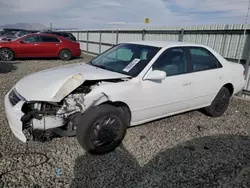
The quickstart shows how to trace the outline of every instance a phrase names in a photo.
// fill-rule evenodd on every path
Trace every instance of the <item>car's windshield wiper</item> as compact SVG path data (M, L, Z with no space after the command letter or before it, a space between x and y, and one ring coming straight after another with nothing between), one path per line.
M126 76L130 76L134 77L132 75L124 73L125 72L120 72L113 70L109 68L104 65L100 65L94 64L93 63L91 60L88 64L89 64L95 67L107 70L109 71L118 73L128 75Z

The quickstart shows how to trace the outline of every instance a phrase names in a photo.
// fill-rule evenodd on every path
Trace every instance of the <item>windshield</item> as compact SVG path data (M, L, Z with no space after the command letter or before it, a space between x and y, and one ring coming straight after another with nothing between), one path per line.
M149 62L156 54L160 49L161 48L156 47L143 45L133 44L119 44L93 59L89 64L98 67L115 72L121 73L127 75L135 77L144 69Z

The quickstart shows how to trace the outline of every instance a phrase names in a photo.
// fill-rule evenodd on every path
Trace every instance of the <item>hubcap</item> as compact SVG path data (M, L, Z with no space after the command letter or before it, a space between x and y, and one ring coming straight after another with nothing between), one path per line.
M63 59L68 59L70 56L70 52L68 51L62 51L61 55Z
M2 60L11 60L11 59L13 55L11 51L7 50L2 50L0 55Z
M119 121L114 117L107 116L102 118L101 118L95 122L94 127L93 125L91 136L91 140L94 146L97 147L110 145L118 139L120 128L121 130L121 125Z

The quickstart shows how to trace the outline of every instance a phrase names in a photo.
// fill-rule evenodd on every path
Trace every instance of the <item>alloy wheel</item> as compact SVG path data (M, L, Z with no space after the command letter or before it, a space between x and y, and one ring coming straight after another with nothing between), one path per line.
M66 60L70 59L71 55L71 52L67 50L63 50L61 53L61 59Z
M2 50L1 49L0 55L1 59L7 61L14 59L13 58L13 54L10 50L6 49Z

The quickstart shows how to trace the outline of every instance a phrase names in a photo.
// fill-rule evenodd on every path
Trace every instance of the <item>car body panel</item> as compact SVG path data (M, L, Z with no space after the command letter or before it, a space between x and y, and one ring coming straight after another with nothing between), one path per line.
M71 64L67 66L62 66L45 70L25 77L18 82L15 87L18 92L28 100L43 101L48 101L59 102L63 97L55 97L57 92L62 88L64 84L66 84L69 79L78 81L79 85L69 91L65 91L67 94L72 91L86 80L99 80L106 79L125 78L129 76L121 74L114 72L109 71L99 68L95 67L82 63L78 63L76 64ZM41 89L47 92L41 92L40 93Z
M39 55L44 57L56 57L59 53L61 45L61 43L59 42L40 42L35 44L38 46L36 46L40 53Z
M5 97L4 99L5 111L7 118L7 120L11 129L11 130L17 138L23 142L26 142L27 139L26 138L22 131L22 122L20 121L21 117L25 114L21 111L22 106L24 103L24 101L20 101L16 106L12 106L9 100L9 96L8 98L9 92Z
M41 51L39 47L36 43L28 43L22 44L17 42L17 43L12 45L12 48L10 45L10 48L14 50L15 54L15 57L19 58L22 57L20 58L31 57L38 57L42 55ZM7 46L6 44L5 46Z
M27 101L40 101L59 102L71 92L88 80L99 80L103 82L92 88L90 92L84 96L84 110L108 101L125 103L129 108L131 112L131 119L130 126L137 125L161 118L187 111L209 106L212 102L219 90L226 84L233 84L234 94L242 90L245 84L245 78L243 73L244 69L241 64L233 63L226 60L216 52L210 48L202 45L176 42L142 41L130 43L134 44L139 44L157 46L162 48L150 61L137 77L132 77L123 81L113 82L108 82L107 79L117 79L128 78L129 76L95 67L91 65L80 63L71 65L67 65L49 69L27 76L20 80L14 87ZM147 80L147 76L152 72L152 65L166 49L181 46L189 46L202 47L207 49L218 59L223 67L210 70L197 72L191 72L184 74L168 77L160 81ZM6 112L8 119L20 129L20 124L11 119L15 118L10 115L13 111L14 107L10 107L7 100L6 104L7 108ZM22 138L21 133L18 137Z

